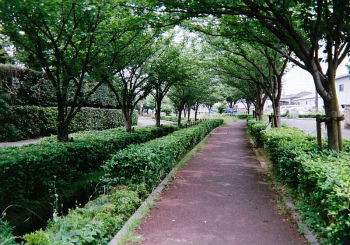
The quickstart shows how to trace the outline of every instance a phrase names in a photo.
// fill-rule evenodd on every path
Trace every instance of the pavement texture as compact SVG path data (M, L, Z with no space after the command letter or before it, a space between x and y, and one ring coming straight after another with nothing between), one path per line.
M291 224L288 217L280 214L272 201L276 194L270 189L262 174L260 165L251 148L245 132L246 121L239 121L217 129L211 133L206 144L198 151L196 155L188 161L186 166L177 172L176 176L167 189L163 191L158 202L151 209L149 215L142 220L139 229L135 231L136 235L142 236L144 240L138 245L183 245L187 244L204 245L226 245L230 244L259 245L289 244L298 245L307 244L305 238L299 234L296 227Z

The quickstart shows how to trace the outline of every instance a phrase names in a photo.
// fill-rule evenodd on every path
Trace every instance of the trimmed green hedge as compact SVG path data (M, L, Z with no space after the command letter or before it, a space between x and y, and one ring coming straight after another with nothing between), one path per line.
M72 211L66 216L57 218L56 222L51 222L45 231L40 230L24 236L28 245L74 244L79 245L102 244L107 244L113 236L123 225L139 206L141 201L140 197L146 192L150 192L173 167L179 158L198 143L202 139L213 129L221 125L223 120L218 119L205 121L199 125L177 131L170 135L145 143L137 145L132 145L114 155L112 159L107 162L104 167L106 174L103 179L110 186L113 193L108 195L103 195L95 200L90 202L83 208L78 208ZM127 187L120 186L130 185Z
M103 180L110 185L125 184L125 185L145 183L148 190L151 191L160 181L174 166L177 161L186 151L194 146L208 134L213 129L219 126L223 123L222 119L207 120L196 126L186 129L180 130L168 136L164 137L139 145L132 145L114 155L104 166L106 174Z
M268 124L268 122L266 121L257 121L253 118L249 118L251 117L247 118L247 128L251 136L254 138L256 146L261 147L263 146L263 143L261 137L261 132L265 130L267 128Z
M122 128L103 131L99 131L81 132L73 134L74 142L61 143L57 143L54 137L49 137L38 144L27 145L20 147L6 147L0 148L0 197L7 197L5 198L0 198L0 210L4 210L9 205L19 204L22 205L35 205L39 199L45 198L48 199L50 194L48 190L53 188L53 184L61 194L66 189L75 181L80 179L84 174L99 170L104 161L110 158L110 154L113 154L129 145L148 141L168 134L177 130L177 126L167 125L160 127L151 126L149 127L138 128L132 133L128 133Z
M344 143L344 151L339 154L331 151L325 150L321 152L318 148L316 137L309 135L298 129L287 127L261 131L262 141L268 151L278 180L289 185L299 211L310 228L316 232L322 244L335 244L337 245L350 244L350 142L345 140Z
M57 132L56 124L57 112L57 108L53 107L22 106L14 106L6 110L6 112L2 109L1 116L7 119L6 120L0 129L0 142L15 141L26 139L35 138L42 136L48 136ZM119 127L124 125L123 117L120 110L108 109L91 108L85 107L87 108L82 108L74 118L69 128L70 132L74 132L92 130L102 130ZM133 116L133 121L136 126L138 118L136 111Z

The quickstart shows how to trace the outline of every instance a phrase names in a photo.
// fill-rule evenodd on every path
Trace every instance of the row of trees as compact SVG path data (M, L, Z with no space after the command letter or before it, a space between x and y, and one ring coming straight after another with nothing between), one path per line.
M207 18L201 22L202 27L209 30L209 34L212 34L241 40L244 44L261 45L274 52L310 73L313 78L317 92L324 100L329 149L340 151L342 147L342 137L341 132L339 106L336 93L335 80L337 69L348 55L350 48L350 5L349 1L339 0L332 1L320 0L305 1L289 0L280 1L274 0L241 0L237 1L213 0L204 1L198 0L188 1L176 0L156 0L148 2L148 8L161 9L168 14L169 18L180 20L186 17L191 18L197 18L210 17L213 21L208 22ZM281 74L281 67L275 75L275 80L278 81L277 74ZM324 61L328 65L325 70L322 65ZM278 99L278 95L274 94L275 99Z
M198 108L199 102L204 103L205 93L202 89L210 87L206 81L210 80L201 67L196 56L198 51L193 52L191 42L187 40L174 42L174 33L169 30L163 15L132 6L128 2L120 1L39 1L3 1L0 13L2 32L10 41L8 45L15 54L15 61L31 69L8 66L2 66L2 84L7 86L12 97L25 98L32 100L22 102L49 106L56 105L58 109L57 128L58 141L68 141L68 128L73 118L84 104L115 106L121 109L125 119L127 131L131 131L132 114L139 102L151 94L155 99L156 125L160 127L160 115L162 100L173 86L170 96L180 115L186 106L188 111L193 107ZM40 93L40 96L20 96L17 91L25 91ZM112 93L115 105L110 100Z
M131 130L131 116L138 102L143 99L152 92L156 101L157 126L159 125L161 101L174 83L188 77L188 73L184 66L181 48L182 44L171 43L172 37L163 35L168 29L161 26L164 16L144 9L140 9L124 1L85 1L81 0L69 1L41 1L32 0L28 1L2 1L0 8L0 14L1 26L4 40L9 38L9 45L13 45L16 59L20 63L39 73L44 73L45 81L49 81L52 85L46 87L52 89L58 110L57 127L57 135L58 141L68 141L68 128L73 118L90 97L103 88L107 88L113 94L116 101L116 106L121 108L125 118L127 131Z
M175 103L177 97L191 97L194 93L186 94L183 89L185 83L193 88L208 87L207 91L220 87L218 81L234 86L244 93L245 101L254 104L258 114L262 116L263 103L268 97L273 103L274 113L279 116L279 101L282 89L282 77L289 61L308 71L313 76L316 88L324 101L327 120L328 142L329 148L337 151L341 150L342 145L339 118L339 107L336 94L335 77L337 68L349 53L350 7L348 1L339 0L333 1L315 0L307 2L291 0L277 1L272 0L208 1L195 0L191 1L172 0L96 1L75 0L68 2L60 0L50 1L16 1L4 0L1 5L0 14L2 32L16 48L16 56L20 62L36 70L44 72L52 84L57 100L59 115L57 123L58 131L58 140L67 140L67 129L72 118L88 98L103 84L108 86L117 99L119 105L123 105L126 121L137 103L148 94L152 92L156 98L156 110L158 119L161 101L170 89L176 91L169 94ZM176 48L171 46L171 38L165 39L163 34L169 27L181 22L186 27L200 32L202 40L211 45L192 48L193 52L189 56L185 48ZM68 91L73 91L71 108L67 109ZM176 105L178 111L182 111L185 105L179 101ZM322 62L326 62L327 70L323 70ZM194 99L193 106L201 99ZM209 99L211 92L203 96ZM275 125L280 126L278 116ZM230 94L226 99L230 101ZM181 79L181 84L176 84Z

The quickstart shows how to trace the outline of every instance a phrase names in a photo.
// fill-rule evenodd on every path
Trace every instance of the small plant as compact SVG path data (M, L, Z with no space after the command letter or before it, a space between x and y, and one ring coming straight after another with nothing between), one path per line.
M226 108L226 106L225 105L221 103L221 104L218 105L217 108L218 113L220 114L224 113L224 112Z

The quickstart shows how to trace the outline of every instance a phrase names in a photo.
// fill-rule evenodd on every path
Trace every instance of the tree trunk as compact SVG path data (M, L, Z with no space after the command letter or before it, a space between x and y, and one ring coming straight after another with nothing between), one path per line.
M125 124L126 132L131 132L132 130L132 114L133 110L128 109L124 109L126 110L123 110L125 119Z
M58 101L58 112L57 121L56 126L57 124L57 141L60 142L67 142L69 139L69 128L70 120L66 120L65 117L65 111L66 109L63 102L62 104L61 101Z
M181 119L182 109L179 109L178 121L178 125L180 128L181 124Z
M160 125L161 111L161 100L156 100L155 116L156 120L156 126L159 127L160 127L161 123Z
M327 132L328 140L328 149L338 152L342 151L343 144L342 139L341 123L337 120L340 116L339 104L338 102L336 89L335 82L335 76L336 72L330 59L328 62L328 69L327 76L321 77L317 69L314 69L315 72L311 73L314 79L317 91L323 99L325 108ZM324 86L320 86L321 83Z
M57 141L60 142L67 142L69 140L68 125L65 123L60 121L58 122L57 123Z
M189 104L187 107L188 107L187 110L187 121L190 122L191 121L190 118L190 113L191 109Z

